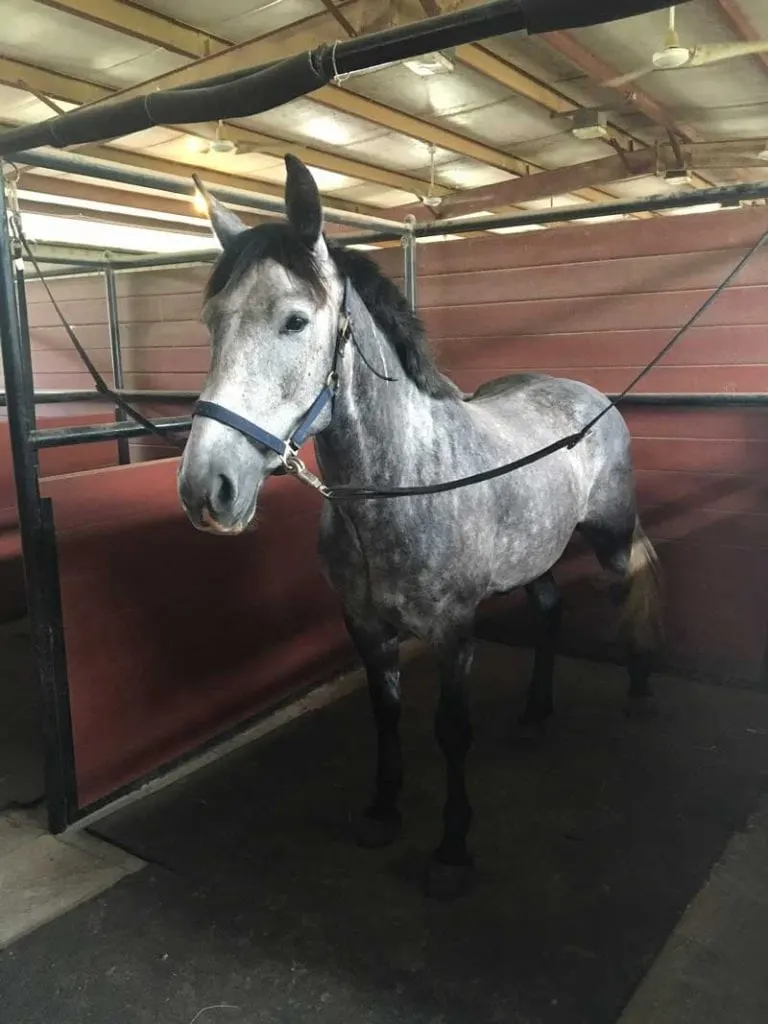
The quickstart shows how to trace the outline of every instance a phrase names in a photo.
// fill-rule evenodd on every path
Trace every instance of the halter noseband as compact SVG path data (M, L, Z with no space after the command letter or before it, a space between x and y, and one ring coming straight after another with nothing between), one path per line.
M261 445L279 456L284 472L294 476L327 496L330 492L318 477L308 469L298 455L299 450L309 437L314 424L328 405L332 403L338 389L340 360L347 342L351 336L351 325L348 302L349 286L345 278L341 311L337 329L332 368L320 393L288 437L282 439L244 417L219 404L198 399L192 415L214 420L237 431L255 443Z

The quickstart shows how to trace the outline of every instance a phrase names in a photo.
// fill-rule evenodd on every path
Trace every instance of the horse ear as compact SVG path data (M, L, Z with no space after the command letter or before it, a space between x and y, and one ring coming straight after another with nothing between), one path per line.
M308 248L314 249L320 239L323 226L323 215L322 204L318 188L312 175L305 165L297 158L290 153L284 157L287 173L285 191L285 202L288 221L296 231Z
M227 249L238 235L247 230L247 226L237 215L215 199L206 188L197 174L193 173L192 177L197 190L203 198L206 205L208 215L214 232L223 249Z

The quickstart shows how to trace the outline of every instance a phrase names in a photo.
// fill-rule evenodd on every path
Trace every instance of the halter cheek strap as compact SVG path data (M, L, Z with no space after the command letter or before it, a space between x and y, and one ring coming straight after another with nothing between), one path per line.
M345 346L351 335L348 301L349 287L345 279L341 312L336 337L332 368L321 391L289 436L282 439L252 421L217 403L201 400L196 403L193 415L214 420L237 431L253 442L266 448L279 456L284 470L323 493L328 491L324 484L308 470L298 455L298 451L311 435L312 428L325 409L332 403L338 388L339 377L338 368Z

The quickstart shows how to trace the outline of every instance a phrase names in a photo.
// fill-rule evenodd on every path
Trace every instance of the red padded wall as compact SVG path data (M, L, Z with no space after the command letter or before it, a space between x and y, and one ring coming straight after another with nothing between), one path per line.
M315 552L319 505L314 493L285 478L272 479L265 488L258 530L237 538L212 537L195 531L181 511L176 492L177 460L163 460L56 478L45 482L45 491L54 501L79 800L83 807L232 727L277 699L332 677L354 661L335 597L319 571Z

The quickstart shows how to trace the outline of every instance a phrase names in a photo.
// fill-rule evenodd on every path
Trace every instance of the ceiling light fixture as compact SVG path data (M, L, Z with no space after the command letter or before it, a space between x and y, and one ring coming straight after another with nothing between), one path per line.
M661 171L660 176L663 181L667 184L674 187L681 187L693 185L690 169L684 166L676 166L678 167L665 168Z
M442 74L453 73L455 66L454 61L451 55L443 51L438 51L410 59L403 60L402 64L413 73L420 77L429 77Z
M583 140L591 140L609 137L609 131L607 125L607 112L590 109L586 108L575 112L571 116L571 132L574 137Z

